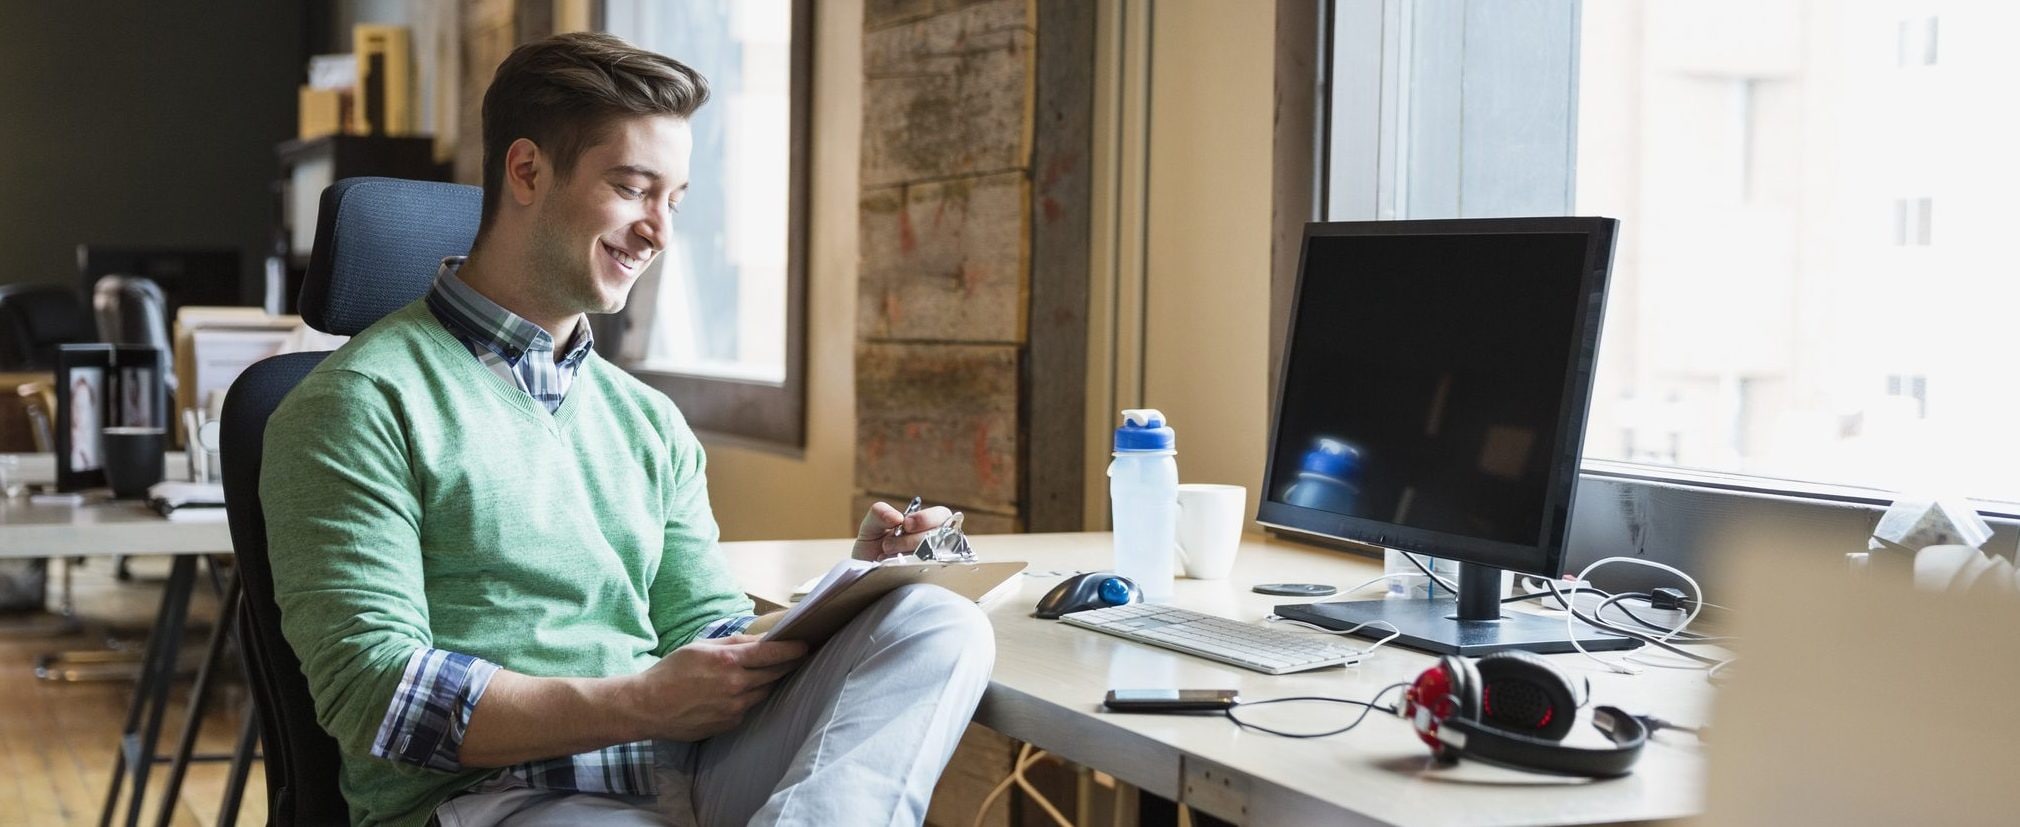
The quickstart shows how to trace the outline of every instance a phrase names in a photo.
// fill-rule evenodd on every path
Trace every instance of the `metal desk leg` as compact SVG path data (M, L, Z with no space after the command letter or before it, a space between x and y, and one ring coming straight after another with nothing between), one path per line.
M239 580L235 572L225 581L218 619L213 626L204 657L187 705L184 725L173 756L169 775L162 790L162 799L156 823L159 827L168 827L171 823L174 810L208 703L211 680L238 614L238 604L241 593ZM214 580L218 563L213 559L209 561Z
M234 753L218 821L219 827L229 827L236 824L243 794L259 740L260 726L257 712L252 702L248 702L244 711L244 721L237 746Z
M125 777L130 772L134 775L126 825L138 825L147 778L154 762L154 753L169 688L174 676L178 651L188 613L190 597L193 590L197 561L193 555L181 555L174 560L154 627L149 635L141 673L124 727L99 825L105 827L111 823Z

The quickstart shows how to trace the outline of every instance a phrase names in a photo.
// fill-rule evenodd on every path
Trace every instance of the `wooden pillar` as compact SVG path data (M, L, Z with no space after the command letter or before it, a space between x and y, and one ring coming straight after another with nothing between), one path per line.
M454 179L461 184L482 185L481 101L497 67L516 46L595 19L596 10L580 0L526 0L461 0L457 10L460 33L456 79L456 142L454 154Z
M868 0L865 11L865 67L857 369L858 446L855 477L858 499L903 502L915 494L966 512L971 533L1078 529L1081 519L1084 397L1093 21L1092 4L1062 0Z

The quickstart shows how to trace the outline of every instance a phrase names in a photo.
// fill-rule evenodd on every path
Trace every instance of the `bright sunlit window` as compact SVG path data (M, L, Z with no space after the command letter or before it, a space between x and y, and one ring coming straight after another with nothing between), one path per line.
M2020 61L2010 37L2020 26L2020 6L2006 3L1617 0L1581 4L1575 212L1623 220L1586 449L1590 457L1790 479L2020 500L2020 439L2014 439L2016 317L2020 306L2020 265L2011 253L2011 196L2020 186L2009 104Z
M792 18L789 0L685 0L676 4L645 0L613 0L606 6L607 30L642 47L666 54L694 67L711 82L711 101L695 116L691 187L674 222L674 240L640 279L625 315L634 322L625 332L617 360L630 369L772 383L786 379Z

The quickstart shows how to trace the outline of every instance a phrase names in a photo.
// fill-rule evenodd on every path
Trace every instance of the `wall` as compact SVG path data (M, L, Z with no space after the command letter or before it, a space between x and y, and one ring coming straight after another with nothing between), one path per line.
M273 146L294 135L296 90L305 63L302 12L295 4L245 1L207 4L199 14L180 4L0 3L0 180L7 188L0 200L0 282L76 282L76 244L239 247L243 256L242 290L248 299L275 220L276 203L268 188L278 174Z
M793 455L721 439L708 439L710 491L713 506L724 540L837 537L852 534L860 517L850 504L856 431L854 354L858 247L858 194L862 99L863 0L825 0L816 4L808 286L807 443L803 451Z
M1267 437L1269 236L1272 120L1271 90L1274 19L1251 5L1191 0L1158 4L1155 8L1151 126L1148 283L1144 385L1147 403L1163 408L1179 429L1181 475L1186 481L1239 483L1259 492ZM809 281L808 445L798 456L718 439L709 441L712 502L725 539L837 537L852 532L859 518L849 501L855 437L853 338L857 277L857 205L862 97L862 0L829 0L818 5L816 26L812 215ZM1089 479L1087 498L1106 504L1106 479Z
M1166 412L1177 432L1181 481L1241 484L1249 487L1251 513L1261 487L1268 428L1268 358L1275 25L1272 4L1183 0L1155 4L1152 19L1143 404ZM1089 489L1089 497L1106 497L1105 483Z
M1139 390L1134 370L1090 369L1125 379L1117 398L1134 407L1138 396L1171 414L1181 433L1181 474L1186 481L1234 482L1259 492L1267 436L1269 236L1272 121L1271 90L1274 19L1247 6L1194 0L1155 6L1151 129L1157 138L1148 163L1146 351ZM725 539L835 537L850 532L860 517L848 501L855 436L853 339L858 257L856 201L861 140L861 0L820 3L816 28L812 255L809 277L809 436L806 451L795 456L718 439L710 441L711 496ZM1106 482L1098 470L1106 462L1091 462L1085 488L1091 529L1105 528ZM1089 415L1107 424L1115 412L1091 409ZM1117 68L1098 65L1104 84ZM1097 122L1097 141L1114 140ZM1117 19L1103 11L1104 27Z

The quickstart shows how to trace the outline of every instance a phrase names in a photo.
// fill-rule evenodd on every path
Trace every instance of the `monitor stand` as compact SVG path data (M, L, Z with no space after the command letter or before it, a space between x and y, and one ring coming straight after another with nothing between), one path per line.
M1460 595L1444 597L1276 605L1276 615L1336 630L1347 630L1359 624L1382 620L1401 632L1393 644L1438 654L1476 656L1503 650L1522 650L1544 654L1573 652L1572 631L1587 651L1610 651L1639 647L1642 641L1598 630L1574 620L1568 630L1564 617L1503 610L1500 595L1501 569L1461 562L1459 576ZM1389 629L1366 625L1352 635L1378 640L1390 635Z

